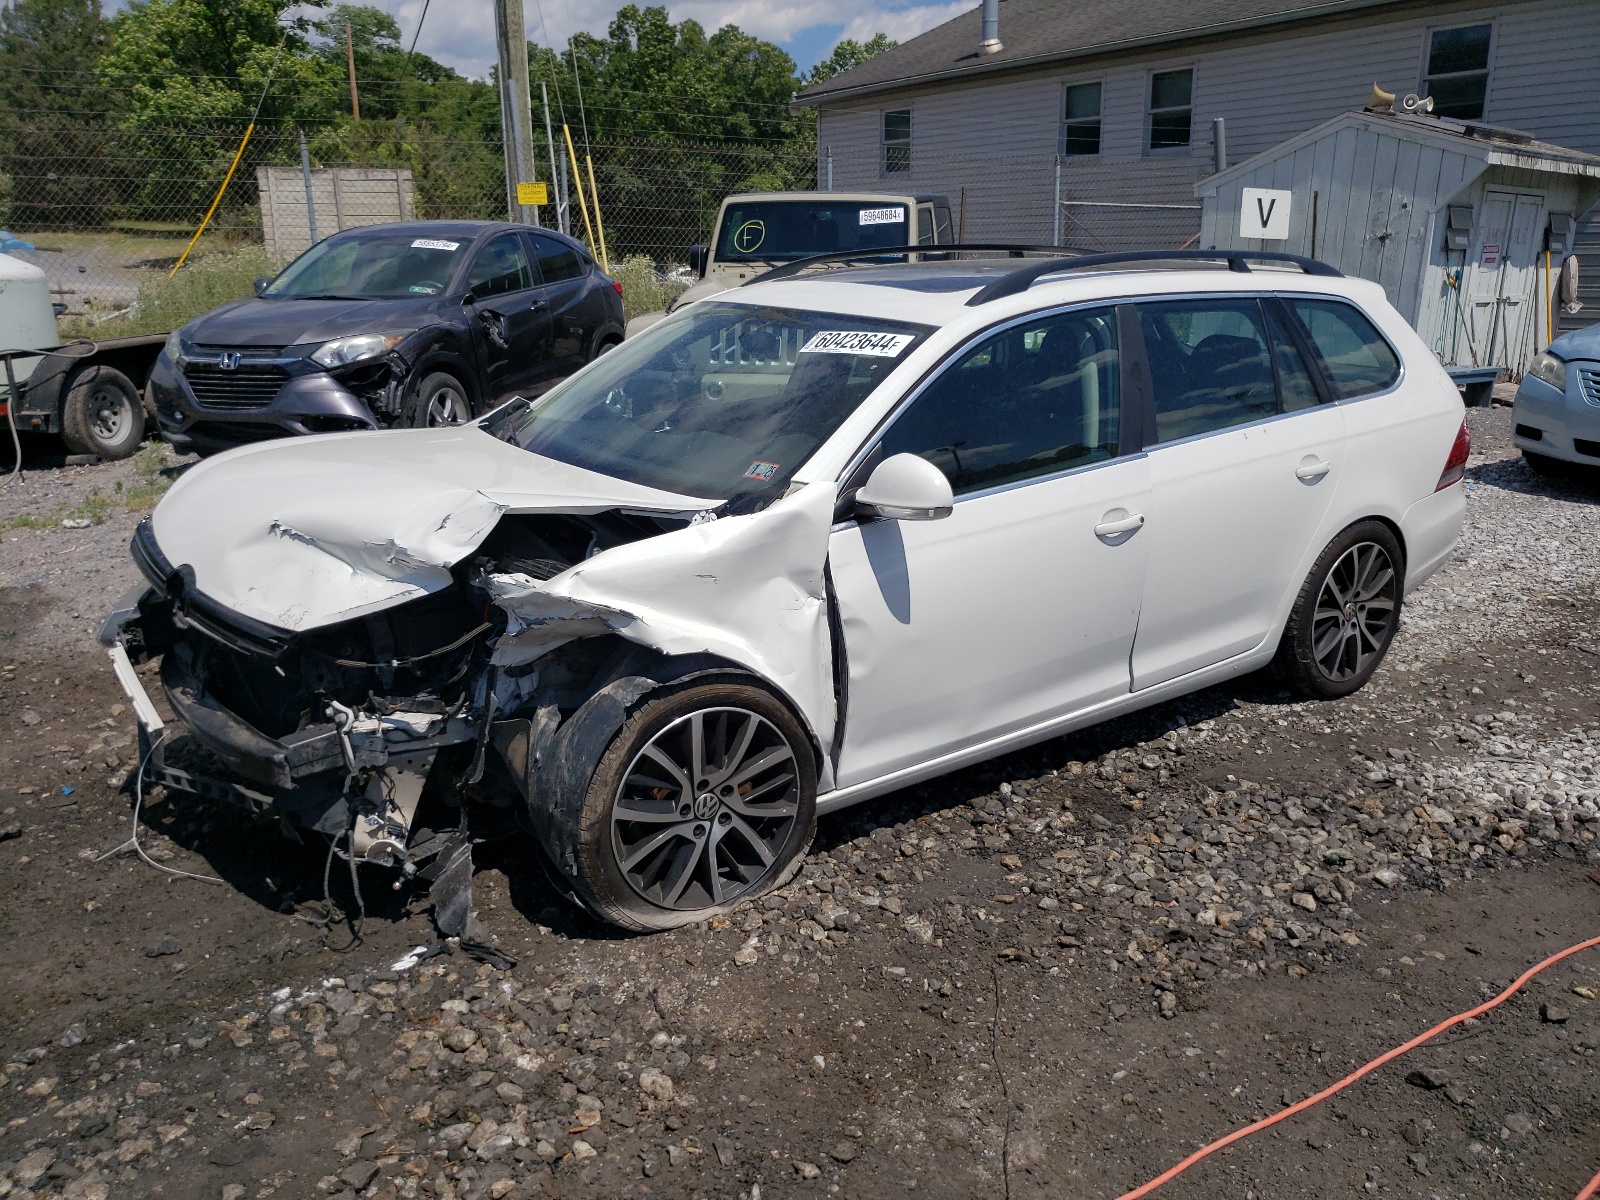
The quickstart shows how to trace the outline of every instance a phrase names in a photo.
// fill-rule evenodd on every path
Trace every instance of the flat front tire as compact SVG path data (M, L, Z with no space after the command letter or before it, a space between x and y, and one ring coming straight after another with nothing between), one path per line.
M660 930L710 918L782 885L793 876L813 839L816 823L816 764L808 736L788 707L759 685L713 682L671 690L641 706L620 729L594 771L581 809L574 886L592 912L611 923L637 931Z
M1273 663L1281 679L1303 695L1324 700L1346 696L1362 688L1374 674L1390 646L1398 626L1403 597L1404 559L1399 543L1390 527L1378 521L1361 521L1343 530L1323 551L1300 590Z

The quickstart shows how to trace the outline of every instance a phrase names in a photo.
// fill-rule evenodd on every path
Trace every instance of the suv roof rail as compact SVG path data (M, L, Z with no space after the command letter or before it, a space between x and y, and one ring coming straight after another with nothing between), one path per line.
M741 286L793 277L811 267L834 263L845 263L895 257L912 254L939 255L967 251L1003 252L1019 258L1028 253L1053 255L1057 261L1063 257L1063 248L1056 246L1040 246L1002 243L962 244L929 244L895 247L876 247L847 252L838 252L809 256L773 268L744 282Z
M1067 257L1034 263L1021 267L979 290L965 303L969 306L977 306L1028 290L1039 278L1062 271L1139 262L1176 261L1226 261L1229 271L1250 273L1247 260L1288 263L1297 266L1307 275L1343 277L1342 273L1325 263L1306 257L1278 252L1252 251L1175 250L1139 250Z

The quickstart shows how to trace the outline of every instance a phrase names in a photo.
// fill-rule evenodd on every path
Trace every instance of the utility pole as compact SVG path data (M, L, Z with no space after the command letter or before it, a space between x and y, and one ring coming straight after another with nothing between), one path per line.
M518 183L530 184L538 179L533 138L528 59L523 0L495 0L495 19L499 58L500 103L509 219L525 224L540 225L537 205L519 203Z
M353 48L353 40L350 23L346 20L345 28L347 47L347 60L350 85L353 117L356 122L360 122L360 113Z

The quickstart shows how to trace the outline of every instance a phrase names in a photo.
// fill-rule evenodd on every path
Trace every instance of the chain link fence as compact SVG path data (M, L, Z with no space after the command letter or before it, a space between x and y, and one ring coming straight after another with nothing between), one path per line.
M258 125L240 153L244 128L236 123L143 122L136 128L72 122L59 116L31 121L22 113L0 130L0 227L14 236L9 251L43 268L68 327L90 328L105 322L150 328L188 308L248 294L252 277L273 273L310 242L302 161L309 167L315 230L321 238L340 228L400 219L504 219L506 193L501 143L464 141L403 120L375 120L318 128ZM720 200L738 190L816 188L815 147L799 140L768 144L577 144L586 192L591 162L604 241L612 266L641 257L659 272L685 262L688 246L708 239ZM560 161L540 219L588 243L591 239L568 161ZM204 233L178 277L166 280L209 208L236 155L239 162Z

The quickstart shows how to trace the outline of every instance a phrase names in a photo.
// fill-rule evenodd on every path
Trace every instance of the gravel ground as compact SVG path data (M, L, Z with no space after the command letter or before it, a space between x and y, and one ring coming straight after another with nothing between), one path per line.
M10 735L0 788L0 918L6 923L0 1197L416 1197L873 1195L1117 1196L1212 1137L1314 1091L1376 1053L1497 990L1537 958L1600 931L1599 486L1539 480L1513 456L1505 410L1476 410L1468 529L1457 557L1408 603L1397 647L1370 688L1337 704L1299 703L1255 677L1009 756L824 820L815 852L793 885L725 921L651 937L624 937L572 915L513 840L480 855L476 894L483 922L519 965L505 973L452 958L397 966L427 932L424 909L367 875L365 941L342 955L346 931L321 925L323 852L188 796L150 797L140 836L155 860L226 881L170 880L128 856L96 857L127 836L128 716L85 634L131 575L115 525L22 534L22 566L7 552L0 581L0 727ZM1571 1197L1599 1165L1600 952L1542 974L1525 996L1327 1104L1198 1167L1161 1195ZM61 506L92 483L94 467L47 501ZM64 553L105 537L65 578Z

